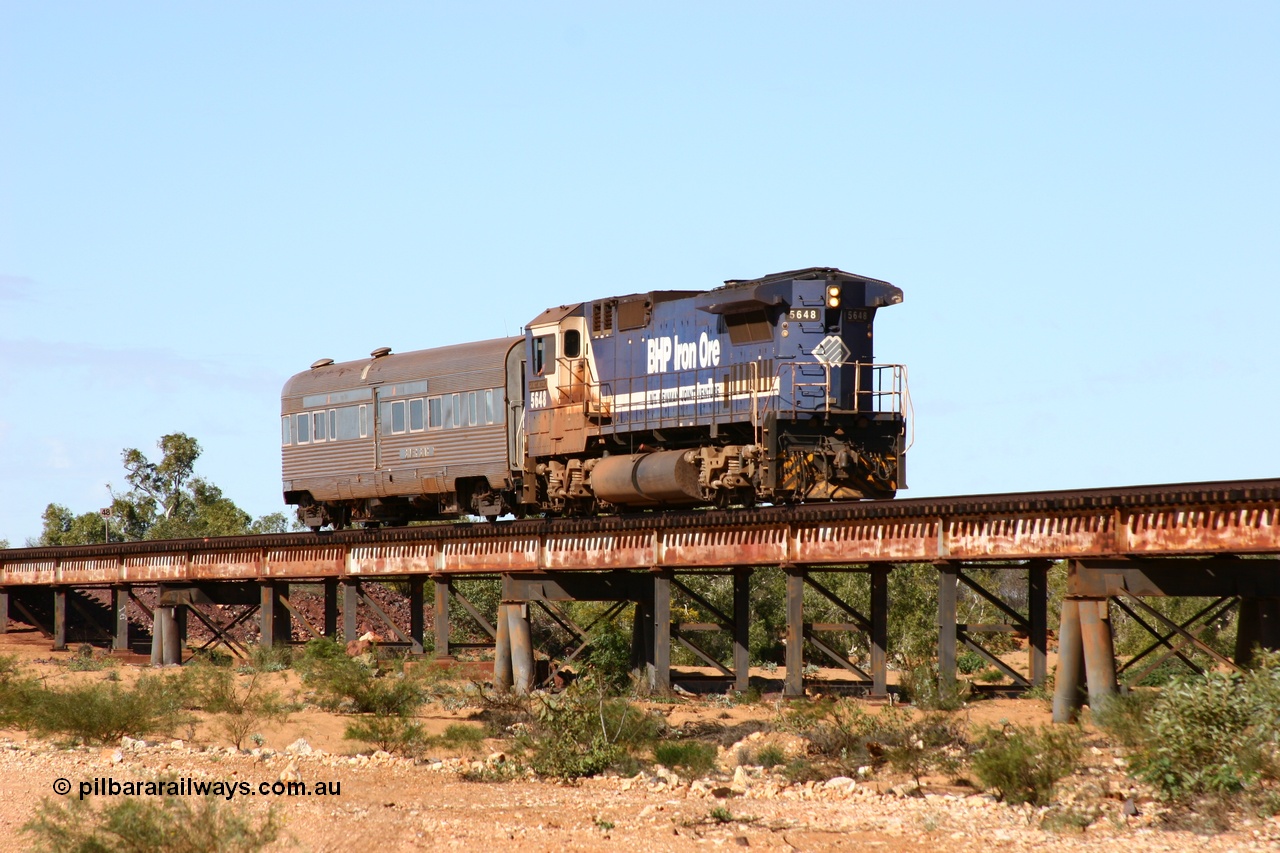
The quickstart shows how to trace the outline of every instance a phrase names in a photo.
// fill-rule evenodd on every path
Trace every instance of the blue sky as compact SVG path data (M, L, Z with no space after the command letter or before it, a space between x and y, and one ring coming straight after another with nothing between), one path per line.
M828 265L889 280L905 290L905 303L878 315L877 358L908 365L917 418L907 496L1280 476L1275 338L1280 302L1280 6L1273 3L835 4L34 3L0 0L0 520L0 536L17 545L37 533L48 501L86 512L107 504L106 482L122 487L121 451L183 430L206 449L197 469L253 515L279 510L278 389L316 358L355 359L384 344L400 351L512 333L547 306L648 289L699 288L801 266Z

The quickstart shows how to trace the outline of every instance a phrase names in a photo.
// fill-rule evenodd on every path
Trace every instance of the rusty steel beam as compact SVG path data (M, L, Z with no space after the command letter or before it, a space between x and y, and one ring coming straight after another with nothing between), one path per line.
M9 550L0 553L0 587L179 582L201 580L257 580L379 576L592 571L607 569L675 569L737 565L824 566L918 562L1048 559L1112 559L1122 557L1245 554L1280 554L1280 479L1065 492L868 502L730 512L682 513L588 519L550 519L479 525L436 525L371 532L354 531Z

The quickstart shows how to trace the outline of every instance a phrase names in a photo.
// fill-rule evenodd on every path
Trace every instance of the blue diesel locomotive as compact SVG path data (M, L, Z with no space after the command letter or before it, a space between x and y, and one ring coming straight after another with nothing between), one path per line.
M873 326L877 308L902 302L902 290L886 282L827 268L811 268L732 282L711 291L655 291L549 308L528 324L523 337L399 354L375 349L372 359L336 365L326 358L289 380L283 393L284 493L307 526L392 523L460 515L582 514L655 508L889 498L903 487L910 407L904 367L873 362Z

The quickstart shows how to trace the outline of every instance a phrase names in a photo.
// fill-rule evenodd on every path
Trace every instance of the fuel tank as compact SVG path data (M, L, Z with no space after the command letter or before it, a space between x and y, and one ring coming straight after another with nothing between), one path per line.
M607 457L598 461L591 470L590 484L597 498L618 505L633 506L692 505L704 502L699 485L695 451L679 450Z

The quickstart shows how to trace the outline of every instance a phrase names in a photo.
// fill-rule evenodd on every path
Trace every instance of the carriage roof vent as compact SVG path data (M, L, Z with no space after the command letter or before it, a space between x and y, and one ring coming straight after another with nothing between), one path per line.
M333 358L321 358L313 362L310 366L311 369L315 369L330 365L334 363Z
M376 359L391 354L391 347L385 347L380 347L374 350L370 353L371 357Z

